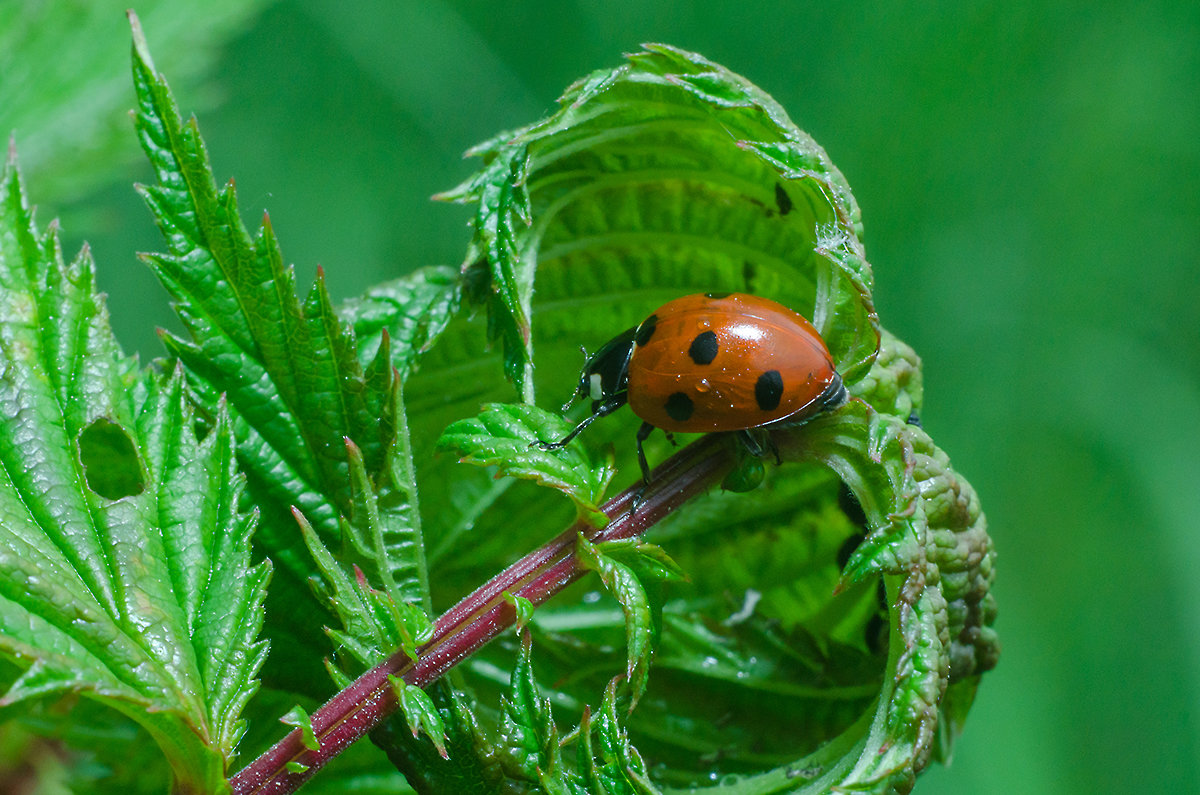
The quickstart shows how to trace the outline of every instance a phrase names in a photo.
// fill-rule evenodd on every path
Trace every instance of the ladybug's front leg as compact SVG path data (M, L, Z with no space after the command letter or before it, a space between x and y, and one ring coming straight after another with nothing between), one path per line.
M555 442L548 442L541 440L531 443L530 447L538 447L543 450L558 450L564 447L601 415L597 414L589 414L566 435L561 439Z
M539 441L531 443L529 447L538 447L544 450L555 450L563 448L594 421L613 412L625 404L624 393L619 396L604 402L598 401L593 404L592 413L587 416L580 422L565 436L560 440L556 442Z

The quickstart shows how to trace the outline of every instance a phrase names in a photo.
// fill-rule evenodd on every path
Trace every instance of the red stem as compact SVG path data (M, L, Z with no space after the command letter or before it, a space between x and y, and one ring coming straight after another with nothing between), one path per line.
M515 610L502 596L504 591L527 598L535 605L541 604L586 572L577 567L574 542L581 531L592 543L636 537L684 503L716 484L730 469L734 458L727 453L724 435L710 434L677 453L657 468L636 509L631 510L638 489L633 486L601 507L611 521L599 530L580 520L542 547L521 559L458 603L435 622L433 638L421 649L416 662L400 651L367 672L311 715L311 724L320 746L316 752L303 747L301 730L294 730L231 779L233 795L280 795L294 791L345 748L375 728L397 708L397 699L388 681L389 674L423 688L515 623ZM286 765L293 762L306 766L301 772L289 772Z

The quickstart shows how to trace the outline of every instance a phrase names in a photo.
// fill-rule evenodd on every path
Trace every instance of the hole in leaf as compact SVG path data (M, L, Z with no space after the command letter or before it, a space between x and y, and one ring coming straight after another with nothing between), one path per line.
M105 418L99 418L90 424L79 436L78 445L86 483L93 492L107 499L114 500L142 493L144 484L140 460L133 442L123 427Z

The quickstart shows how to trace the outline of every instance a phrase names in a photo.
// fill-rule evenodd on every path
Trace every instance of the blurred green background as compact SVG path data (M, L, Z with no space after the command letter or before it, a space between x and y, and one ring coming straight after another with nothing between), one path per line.
M467 240L464 210L427 201L471 171L460 153L478 140L545 115L568 82L652 40L696 50L753 80L777 98L844 171L862 208L881 319L925 357L925 425L981 494L999 553L1001 665L986 677L952 767L931 769L918 793L1073 793L1188 792L1200 784L1200 431L1200 2L875 2L841 4L668 1L521 3L373 0L358 2L137 3L153 53L186 112L196 110L218 174L234 175L248 223L266 208L303 283L322 265L338 298L423 264L458 264ZM159 354L153 327L174 325L163 293L133 253L158 247L158 233L129 183L150 178L129 125L128 33L121 2L0 2L0 132L12 130L41 224L61 216L67 252L91 242L119 338L147 358Z

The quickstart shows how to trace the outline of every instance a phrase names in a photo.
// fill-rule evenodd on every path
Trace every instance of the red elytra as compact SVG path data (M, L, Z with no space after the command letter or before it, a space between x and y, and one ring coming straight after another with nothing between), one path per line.
M627 404L644 422L637 435L639 460L646 483L650 475L641 444L656 427L669 432L709 432L738 431L752 453L763 455L763 447L745 431L770 425L799 423L845 402L847 395L824 341L808 319L775 301L741 293L688 295L668 302L637 325L605 344L585 363L575 395L592 399L592 412L559 442L541 445L549 450L563 446L595 420Z
M734 293L725 295L703 294L685 296L668 302L639 325L627 370L627 402L635 414L653 426L669 431L690 432L731 431L754 428L784 420L797 421L822 408L826 391L841 385L833 361L819 333L805 317L769 299Z

